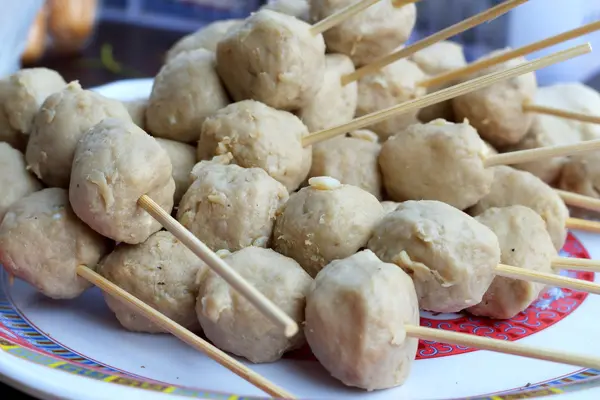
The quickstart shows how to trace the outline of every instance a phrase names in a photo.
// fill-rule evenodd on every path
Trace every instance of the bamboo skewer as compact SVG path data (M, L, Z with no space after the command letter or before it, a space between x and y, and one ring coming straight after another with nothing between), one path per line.
M554 108L530 104L524 104L522 107L523 111L528 112L532 112L540 114L548 115L583 122L589 123L600 124L600 117L586 114L573 112Z
M295 399L295 397L209 343L202 339L129 293L85 266L79 266L76 273L80 276L123 303L133 308L139 313L154 323L160 326L188 345L202 352L212 359L271 396L284 399ZM476 335L453 332L419 326L405 325L407 336L420 339L461 345L486 350L571 365L593 368L600 368L600 359L587 356L558 352L554 350L542 349L506 341L481 337Z
M600 233L600 222L596 221L591 221L582 219L574 218L568 218L566 222L566 227L569 229L585 231L595 233Z
M577 207L588 210L600 212L600 200L592 197L586 196L579 194L557 189L553 189L561 198L566 204L572 206Z
M86 266L81 265L77 267L77 274L124 304L130 306L143 316L170 333L185 343L205 354L212 359L242 378L268 394L277 398L294 399L295 397L289 393L275 385L262 376L219 349L207 342L179 324L172 320L105 278L95 272Z
M392 0L392 5L396 8L400 8L406 5L413 4L418 2L422 0Z
M384 57L349 74L342 76L342 85L346 85L350 83L358 80L367 75L377 72L386 66L411 55L438 42L442 41L483 23L495 19L529 0L509 0L440 31Z
M562 145L538 148L517 151L493 155L485 159L484 166L489 167L500 165L508 165L534 161L540 159L571 155L600 149L600 139L598 139L567 145Z
M351 17L361 12L381 0L358 0L358 1L321 20L313 25L310 30L311 34L315 36L324 32L341 23Z
M578 258L564 257L556 257L552 262L552 267L558 269L566 269L582 271L600 272L600 260L582 259Z
M550 273L545 273L537 271L501 264L499 264L494 270L496 275L499 276L532 282L540 283L570 289L596 294L600 294L600 284L590 282L583 280L566 277Z
M565 32L519 48L484 59L474 62L461 68L444 73L419 82L419 86L428 87L437 86L446 82L458 80L479 71L501 63L506 62L567 41L595 31L600 30L600 20L566 32Z
M588 43L555 53L521 65L461 83L404 103L357 118L348 123L312 133L302 139L302 145L306 147L342 134L369 126L385 120L393 116L430 106L480 89L494 84L498 82L531 72L590 52L592 47Z
M568 354L561 351L537 348L527 345L468 334L454 332L438 329L407 325L405 328L407 336L420 339L471 347L496 352L504 353L564 364L597 369L600 365L600 359L584 355L580 355Z
M264 295L248 282L224 261L176 220L172 217L147 195L143 195L138 200L138 205L146 211L164 227L208 265L213 270L255 307L261 313L275 324L283 329L287 338L295 335L298 331L298 326L296 322Z

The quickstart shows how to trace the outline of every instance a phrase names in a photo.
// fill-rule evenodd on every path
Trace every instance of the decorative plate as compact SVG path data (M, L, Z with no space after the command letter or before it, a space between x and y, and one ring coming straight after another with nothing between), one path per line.
M121 328L105 304L100 292L96 287L73 301L53 301L38 294L27 284L17 280L11 286L3 271L0 282L0 379L38 397L46 399L158 399L187 397L193 399L252 399L267 398L265 394L200 353L194 351L170 335L134 334ZM437 343L422 341L409 379L402 387L383 391L367 392L347 388L329 376L306 348L292 353L277 363L252 366L255 370L302 399L332 399L336 398L370 400L396 399L475 400L508 400L561 395L560 399L600 399L600 371L575 367ZM600 297L553 287L526 310L510 321L496 321L457 314L422 314L421 325L453 330L583 354L600 354L600 325L596 320L600 306ZM600 241L594 234L578 233L569 235L562 256L600 259ZM152 80L136 80L117 82L95 89L106 96L127 100L149 96ZM591 281L596 279L593 273L563 271L568 275Z

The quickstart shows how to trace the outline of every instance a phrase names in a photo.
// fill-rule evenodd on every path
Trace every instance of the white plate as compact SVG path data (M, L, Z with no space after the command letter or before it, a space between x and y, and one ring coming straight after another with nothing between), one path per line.
M37 396L49 399L154 399L177 398L234 399L266 397L263 393L217 364L168 335L135 334L122 329L106 306L98 289L93 289L73 301L53 301L38 295L28 284L18 281L10 287L3 272L0 283L0 372L3 380ZM276 363L251 367L302 399L359 399L363 400L404 399L512 399L561 394L560 399L596 399L600 397L600 371L580 368L422 341L410 378L404 386L386 391L366 392L347 388L331 378L305 348ZM579 353L600 355L600 325L596 319L600 305L600 297L566 290L552 289L524 313L509 321L493 321L461 315L422 315L422 324L444 329L451 329ZM133 99L149 96L151 79L118 82L95 89L106 96L123 99ZM587 258L586 248L592 258L600 259L600 240L592 234L576 233L582 245L571 235L565 247L567 254ZM579 278L595 279L592 273L578 273Z

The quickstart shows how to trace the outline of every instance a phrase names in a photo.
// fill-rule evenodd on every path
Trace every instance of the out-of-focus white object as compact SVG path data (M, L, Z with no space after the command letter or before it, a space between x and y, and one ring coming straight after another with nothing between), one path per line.
M600 0L532 0L511 11L509 24L508 45L515 48L573 29L592 22L600 20ZM580 43L590 42L594 50L591 54L580 57L536 71L539 83L543 85L547 85L559 82L578 81L584 81L600 71L600 32L595 32L582 37L533 54L527 58L531 59L546 55L561 49L567 48Z
M22 53L26 47L29 30L37 14L45 0L22 0L18 1L10 0L4 0L1 2L0 21L0 78L10 74L19 69L20 65L20 58Z

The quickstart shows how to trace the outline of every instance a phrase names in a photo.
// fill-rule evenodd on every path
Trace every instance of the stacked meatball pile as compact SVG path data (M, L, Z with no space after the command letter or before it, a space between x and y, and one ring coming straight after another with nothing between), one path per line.
M418 342L406 336L404 324L419 325L419 309L441 312L465 312L493 318L510 318L526 309L545 287L494 276L494 268L501 263L547 272L565 240L568 210L547 183L559 181L561 186L596 196L593 155L511 167L485 168L484 160L495 149L521 149L594 138L597 132L588 126L524 114L520 105L534 98L566 103L573 108L600 104L600 96L579 84L536 89L535 75L529 74L414 113L401 115L307 148L301 140L312 132L343 124L355 118L426 94L422 80L467 64L460 45L445 41L345 86L342 77L403 46L415 25L416 9L412 3L396 9L390 0L382 1L322 34L313 35L309 25L353 3L349 0L277 0L243 20L218 21L180 40L169 52L148 99L126 103L101 96L46 69L24 69L0 82L0 261L9 273L28 282L51 299L74 299L90 286L76 274L77 265L86 265L183 326L204 334L218 347L256 363L273 362L307 342L322 365L344 384L370 390L394 387L406 381ZM148 195L305 329L290 339L284 335L137 204L138 197ZM125 329L158 334L163 330L106 295L107 304ZM509 68L521 59L492 68Z

